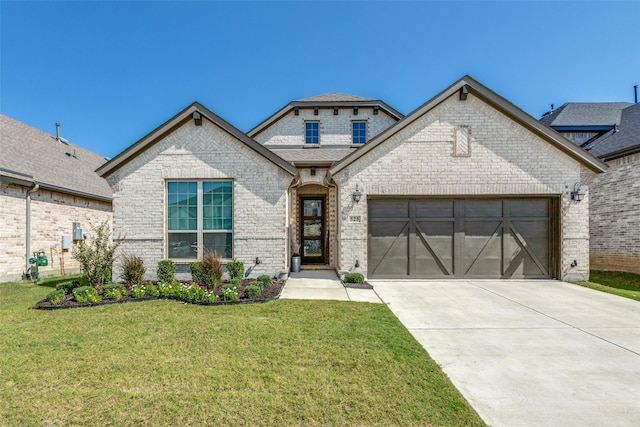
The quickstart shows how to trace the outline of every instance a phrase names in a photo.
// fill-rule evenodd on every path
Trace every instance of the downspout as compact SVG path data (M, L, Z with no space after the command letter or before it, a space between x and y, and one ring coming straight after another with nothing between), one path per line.
M30 266L29 261L31 249L30 245L31 223L31 194L39 190L40 187L39 184L35 183L34 187L27 192L26 199L26 247L25 268L25 272L24 277L28 279L30 278Z

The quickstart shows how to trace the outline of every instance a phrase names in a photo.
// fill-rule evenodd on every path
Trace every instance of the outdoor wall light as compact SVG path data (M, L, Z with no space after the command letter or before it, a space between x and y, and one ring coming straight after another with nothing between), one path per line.
M571 191L571 196L572 200L578 201L582 201L584 198L586 194L586 190L583 190L580 183L575 183L574 186L572 193Z
M354 202L358 203L361 200L362 194L358 187L358 184L356 184L356 189L352 196L354 201Z
M360 266L359 260L356 260L355 263L355 268L359 268Z
M256 265L258 265L262 263L261 259L258 257L256 257L255 262Z
M576 268L578 264L577 260L573 260L571 264L571 267L575 268L575 266Z
M201 126L202 124L202 115L198 111L194 111L192 115L193 118L196 126Z
M470 91L470 87L469 86L465 84L460 90L460 92L459 99L463 101L467 99L467 97Z

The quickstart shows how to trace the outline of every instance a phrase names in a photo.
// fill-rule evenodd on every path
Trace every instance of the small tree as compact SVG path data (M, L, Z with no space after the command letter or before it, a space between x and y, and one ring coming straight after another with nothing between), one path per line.
M115 257L115 252L121 243L121 240L112 241L111 231L107 221L105 221L92 229L92 237L88 243L81 241L75 249L73 253L73 258L79 262L81 266L83 276L89 285L96 287L100 287L106 283L111 283L113 265Z

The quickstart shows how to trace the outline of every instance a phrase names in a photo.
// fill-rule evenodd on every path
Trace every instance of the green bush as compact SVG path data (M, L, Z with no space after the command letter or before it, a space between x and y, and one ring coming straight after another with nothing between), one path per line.
M83 276L91 286L100 286L111 282L114 257L115 251L122 241L118 240L112 242L110 229L107 220L93 229L93 236L88 243L81 241L73 253L73 258L80 263Z
M268 275L260 275L257 279L257 281L261 284L262 288L263 288L267 287L271 285L272 281L271 277Z
M146 294L153 297L158 297L160 294L159 290L152 282L148 281L144 283Z
M177 297L180 291L181 283L174 278L174 280L170 282L160 282L158 285L159 296L167 298Z
M191 274L193 282L203 285L205 284L205 273L203 265L200 261L194 261L189 264Z
M238 288L242 285L242 280L240 279L228 279L223 285L223 287L234 287L234 286Z
M79 279L81 280L77 280L61 283L56 286L56 290L64 290L66 294L71 294L73 291L75 289L82 286L87 286L88 284L85 279Z
M131 296L135 298L143 298L146 292L146 288L144 285L140 284L141 285L133 285L131 288Z
M121 271L122 269L122 278L126 284L133 286L136 285L141 285L143 282L146 269L144 266L143 261L140 257L133 255L125 255L122 260Z
M66 294L65 290L61 289L56 289L48 294L45 299L50 302L50 303L54 305L58 305L60 304L62 299Z
M102 300L96 289L90 286L82 286L73 290L74 299L79 303L94 303L98 302Z
M126 289L123 285L119 284L111 284L103 286L103 295L108 299L114 300L118 300L122 298L126 295Z
M345 279L344 279L346 283L364 283L364 276L360 273L349 273L345 274Z
M222 294L223 298L225 301L230 300L238 300L239 298L238 288L235 286L230 286L226 285L222 287Z
M171 260L162 260L158 262L157 271L158 282L165 282L169 283L173 281L175 277L174 274L175 274L176 266L175 262Z
M226 265L226 268L230 279L236 279L243 280L245 271L244 263L238 260L229 261Z
M264 287L259 284L259 282L253 282L246 287L244 291L247 298L256 298L260 296Z

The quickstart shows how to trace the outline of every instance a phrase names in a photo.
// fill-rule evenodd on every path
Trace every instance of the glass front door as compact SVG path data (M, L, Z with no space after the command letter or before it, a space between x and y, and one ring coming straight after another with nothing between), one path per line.
M324 197L305 197L301 199L301 240L302 263L325 263L324 252L324 207L325 201Z

